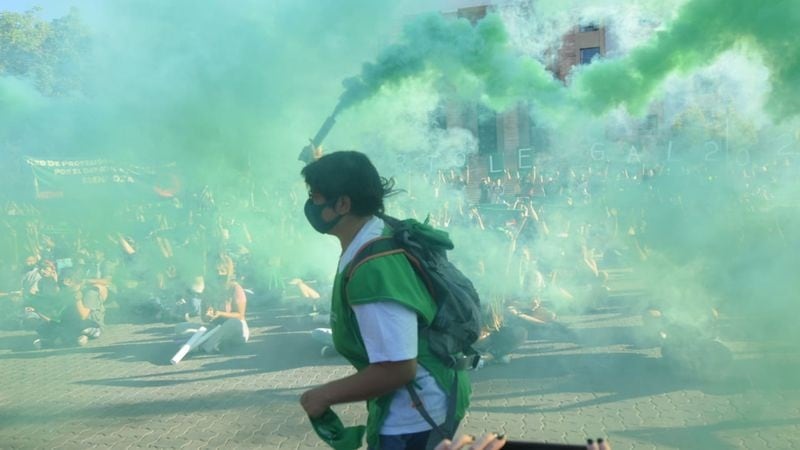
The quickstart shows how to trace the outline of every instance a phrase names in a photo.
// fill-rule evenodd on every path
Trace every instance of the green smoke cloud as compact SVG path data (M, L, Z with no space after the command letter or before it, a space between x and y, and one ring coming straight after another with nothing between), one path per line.
M51 151L53 155L97 154L128 159L178 161L200 183L210 182L226 192L238 219L247 223L256 240L251 249L260 262L282 258L288 274L307 278L330 273L338 253L334 243L312 233L300 214L304 193L299 183L296 149L327 113L340 89L337 82L377 51L394 2L352 2L327 5L319 2L215 2L200 9L194 1L109 2L95 30L98 42L88 98L47 100L18 80L0 80L0 131L29 152ZM724 315L744 317L740 331L750 340L780 341L795 352L799 328L791 323L796 301L795 250L800 242L796 166L780 157L797 158L796 139L787 147L744 136L720 143L727 104L712 104L707 128L671 130L676 162L647 156L643 145L605 136L613 117L572 116L573 125L552 131L554 158L535 162L545 177L553 175L565 195L552 195L537 213L551 232L540 231L530 251L545 274L553 273L541 298L562 312L581 311L595 300L585 287L587 272L578 258L584 227L609 233L610 239L600 242L608 265L619 249L618 265L636 268L635 281L644 283L651 301L671 319L698 330L709 325L709 307L718 306ZM774 30L706 36L700 31L731 27L729 15L707 8L705 17L695 9L716 2L697 1L687 5L660 36L629 57L588 66L574 78L575 97L568 103L566 92L536 60L520 56L499 19L493 15L475 25L437 15L416 17L394 44L347 84L341 106L351 106L330 141L369 152L385 176L427 167L432 154L440 164L459 147L475 147L469 135L450 144L428 143L426 112L437 104L436 89L487 101L498 109L524 97L546 104L548 114L567 116L584 103L601 112L620 103L633 109L645 106L672 72L691 73L740 42L759 52L772 71L773 93L790 77L797 54L789 47L780 61L764 50L784 46L794 7L785 1L747 8L737 22L762 21L761 14L782 14ZM423 218L428 212L446 210L454 217L455 255L490 299L531 294L520 286L517 261L506 236L500 230L484 231L455 227L460 204L443 194L436 198L425 175L398 179L409 194L392 199L390 214ZM115 228L105 210L95 215L80 208L82 225ZM579 179L589 168L600 189L591 190L591 203L583 206ZM253 193L243 182L250 169L263 188L254 205L240 206ZM755 380L770 388L781 377L796 392L796 372L787 371ZM739 167L734 157L745 145L760 159ZM695 18L695 42L675 31ZM639 177L650 166L664 174L646 183ZM593 139L602 145L603 158L593 159ZM757 129L767 136L785 132L784 128ZM787 82L784 103L790 104L794 87ZM658 53L671 34L672 53ZM602 77L605 65L625 68ZM693 92L675 90L674 98L692 97ZM739 369L748 377L758 362ZM713 51L694 47L711 40ZM426 158L401 164L398 157ZM743 76L738 95L750 85ZM480 260L486 269L482 278L476 266ZM241 223L225 223L235 233ZM733 123L750 124L751 115Z
M6 137L10 130L17 128L27 115L31 114L45 103L45 99L39 94L31 84L17 78L9 77L0 77L0 122L7 125L0 128L0 137Z
M601 60L577 72L568 93L556 82L540 61L521 56L519 51L511 47L505 25L498 15L491 14L473 26L465 19L448 18L438 14L419 17L407 25L399 42L383 50L374 62L364 64L361 73L344 81L345 89L336 112L373 96L380 88L429 71L435 71L446 86L477 99L482 98L501 110L515 100L532 99L543 105L565 107L564 96L572 98L575 108L586 107L601 113L621 104L637 113L650 103L658 88L671 73L685 73L709 65L725 51L741 45L760 54L771 73L772 90L768 100L768 110L777 117L797 114L800 110L800 97L796 87L800 78L800 48L793 44L788 31L800 25L800 4L789 0L762 2L714 0L694 0L685 3L666 26L651 39L622 58Z
M604 111L621 104L637 112L647 105L657 88L667 76L675 72L684 73L708 65L724 52L740 44L761 54L771 73L772 91L768 100L768 109L776 118L800 113L800 93L797 88L800 77L800 48L792 40L790 31L800 26L800 3L789 0L766 2L715 0L694 0L687 3L678 11L676 19L670 23L651 40L621 59L600 61L576 76L574 84L575 98L595 111Z
M204 186L211 186L223 216L236 216L248 222L251 230L272 230L283 238L258 237L251 249L261 261L284 254L295 253L294 259L283 258L289 274L300 275L329 265L336 254L325 250L330 243L319 237L305 235L308 230L301 213L302 190L296 153L298 143L305 142L312 128L328 111L339 92L339 81L377 50L383 41L373 37L393 28L407 4L378 5L373 2L358 1L329 5L298 1L260 2L213 2L198 8L193 2L125 1L94 3L91 11L80 12L91 32L91 51L86 54L85 94L53 98L40 95L30 82L15 78L0 79L0 134L4 145L13 144L16 165L27 156L43 158L100 158L151 166L172 162L181 177L182 194L197 192ZM88 203L81 226L126 232L138 226L108 213L109 204ZM2 190L4 198L31 198L33 189L30 170L19 170L23 183ZM161 199L143 196L142 202L156 202L163 206ZM42 209L50 212L52 205L43 203ZM114 211L122 209L110 199ZM83 206L84 199L70 199Z
M495 105L501 108L518 99L533 96L551 97L558 93L559 85L538 61L520 57L509 44L509 40L501 18L495 15L490 15L473 26L468 20L448 18L438 14L429 14L411 21L405 28L399 43L393 45L382 51L375 62L364 64L360 75L344 80L345 91L342 95L338 109L347 108L374 95L382 86L395 84L407 78L420 75L427 71L433 71L441 77L442 87L451 89L461 94L484 95Z

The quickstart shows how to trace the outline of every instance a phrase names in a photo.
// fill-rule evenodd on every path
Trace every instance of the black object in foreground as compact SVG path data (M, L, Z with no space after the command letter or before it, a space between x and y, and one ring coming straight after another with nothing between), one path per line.
M308 145L303 148L298 156L298 160L307 163L314 161L314 149L320 146L327 135L335 124L335 120L336 112L335 112L327 118L320 128L315 136Z
M586 445L577 445L553 443L519 441L513 441L509 440L502 448L504 450L586 450Z

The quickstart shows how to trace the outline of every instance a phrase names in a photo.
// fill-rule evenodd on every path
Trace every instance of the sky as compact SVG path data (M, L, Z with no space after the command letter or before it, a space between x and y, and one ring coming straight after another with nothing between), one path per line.
M100 0L2 0L0 3L0 10L21 11L25 11L37 6L43 7L44 17L57 17L62 15L68 11L72 7L77 7L83 9L89 9L103 2ZM435 0L427 2L419 7L420 11L434 9L446 11L464 7L497 3L493 1L469 0Z
M82 9L86 9L100 2L97 0L2 0L0 3L0 10L5 10L23 12L38 6L42 8L43 17L59 17L64 15L69 11L71 7L77 7Z

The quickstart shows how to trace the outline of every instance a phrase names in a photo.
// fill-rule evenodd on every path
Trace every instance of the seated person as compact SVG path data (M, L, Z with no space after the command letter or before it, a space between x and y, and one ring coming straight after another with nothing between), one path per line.
M202 310L203 300L203 295L205 291L205 279L201 276L195 276L189 289L185 290L184 296L177 300L177 309L178 313L188 320L188 318L196 317L200 318Z
M293 310L296 314L301 315L305 318L311 318L311 323L330 325L330 317L329 304L320 300L324 298L330 298L330 291L333 286L323 286L324 290L320 290L318 281L305 281L300 278L293 278L287 284L296 286L299 296L294 296L288 295L286 300L291 300ZM316 288L309 285L314 284Z
M30 256L26 262L26 269L22 275L21 284L23 298L27 298L30 296L35 295L38 291L38 283L42 276L40 270L40 262L34 262L31 265Z
M555 339L572 338L572 333L566 326L561 323L556 321L557 316L556 313L544 307L538 297L535 297L527 302L513 302L506 308L505 315L506 320L515 325L525 328L528 336L537 339L545 339L543 338Z
M23 277L22 289L23 297L23 306L26 308L21 317L21 323L23 328L30 329L34 329L40 325L43 319L37 313L27 310L30 308L48 316L57 316L60 311L59 304L57 298L59 290L58 281L58 277L55 265L50 261L46 260L42 260Z
M226 255L221 255L216 262L216 279L210 283L207 297L216 304L207 308L205 316L210 322L208 333L214 333L201 345L200 349L208 353L219 352L221 348L244 344L249 340L250 334L245 317L247 301L245 290L236 282L232 259ZM190 323L188 329L197 326ZM180 334L182 327L179 325L177 329Z
M99 337L104 326L105 310L100 289L82 279L80 270L75 270L70 268L63 271L61 275L61 300L63 304L63 309L57 319L41 314L33 308L29 308L29 312L35 312L40 315L44 322L37 330L39 337L33 344L38 347L66 345L73 344L82 346L87 344L90 339L95 339Z
M513 324L501 313L496 305L489 304L484 310L484 314L486 319L484 329L481 336L473 346L481 355L482 362L508 364L511 360L511 353L520 347L527 339L527 331L525 327Z
M127 289L127 306L136 318L146 321L162 321L168 323L187 322L194 318L201 319L202 307L202 296L205 289L203 276L198 276L193 279L191 285L187 289L185 280L179 276L177 270L174 265L170 265L154 274L147 274L144 278L149 281L127 280L131 287ZM144 291L145 295L140 294Z
M332 328L317 328L311 331L311 339L322 345L320 352L321 356L326 357L339 355L335 348L333 343Z
M535 326L538 325L546 325L554 322L556 318L556 314L543 306L542 307L541 301L537 296L531 300L530 305L522 306L513 304L508 306L507 309L508 314L519 319L523 323Z

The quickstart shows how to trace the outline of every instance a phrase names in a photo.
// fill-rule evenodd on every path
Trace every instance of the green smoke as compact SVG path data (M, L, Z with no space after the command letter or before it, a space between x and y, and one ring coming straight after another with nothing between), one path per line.
M39 93L29 84L17 78L0 78L0 122L7 124L13 124L18 126L25 116L31 113L41 106L45 101ZM4 137L13 127L5 126L0 129L0 137Z
M648 105L659 87L671 73L685 73L709 65L723 52L739 46L758 52L771 72L772 91L768 100L768 109L776 118L800 112L800 97L796 87L800 78L800 48L792 42L789 31L800 25L800 4L790 0L767 2L712 0L694 0L683 5L671 21L649 41L638 47L625 57L596 62L577 73L569 90L577 108L586 107L600 113L621 104L638 113ZM373 62L365 63L360 74L344 81L345 88L336 112L373 96L381 88L432 70L440 77L443 85L461 94L484 100L501 109L515 100L531 99L545 106L564 105L563 96L567 95L540 61L526 57L510 46L507 32L500 17L492 13L473 26L465 19L455 19L436 14L418 18L408 23L399 42L384 49Z
M190 176L187 183L212 185L225 227L235 236L247 225L255 241L249 246L262 271L274 260L282 261L288 276L325 279L335 265L336 243L312 233L301 214L304 193L297 172L296 150L328 113L340 90L339 81L378 51L390 22L399 15L394 2L222 1L206 3L149 1L108 2L98 14L104 22L93 24L94 46L86 97L50 99L36 92L31 83L9 78L0 80L0 135L26 154L60 156L101 156L145 162L174 161ZM757 114L730 117L731 105L714 101L704 123L680 106L663 124L667 134L655 145L638 138L605 134L616 124L614 115L577 115L549 132L553 150L536 161L537 170L556 184L537 210L539 233L529 250L541 270L547 290L537 293L560 313L585 312L596 299L586 285L598 282L577 256L591 229L603 232L601 267L634 267L633 280L644 285L649 301L675 322L697 331L711 326L710 307L718 307L725 318L737 319L742 340L778 342L796 352L799 328L792 323L798 289L794 249L800 248L796 140L790 126L754 126L753 137L744 131ZM798 57L789 39L797 21L796 7L785 1L741 6L741 15L722 2L696 1L687 5L654 40L618 61L601 61L582 68L568 88L560 86L537 60L515 47L499 17L491 16L473 26L466 21L428 15L414 18L395 43L347 83L340 107L349 109L331 138L331 148L354 148L368 152L385 176L395 175L407 194L392 198L388 213L422 219L431 212L438 226L450 222L457 249L454 256L491 300L532 294L519 283L521 265L502 225L480 232L458 210L470 208L463 195L435 180L435 168L464 165L456 153L474 151L476 143L468 131L429 131L428 115L443 94L484 101L499 109L525 98L551 116L534 116L538 121L558 123L585 104L600 112L620 104L639 110L658 94L673 72L689 77L727 50L743 47L759 54L772 73L772 111L796 112L792 79ZM77 217L86 228L128 232L130 224L95 206L78 198L63 217ZM638 369L620 365L608 370L609 388L639 396L651 373L644 372L633 389L626 389L615 376ZM796 391L796 371L754 377L757 388L787 386ZM747 73L729 92L755 103ZM584 205L581 178L590 171L599 186ZM689 419L664 417L664 436L687 427ZM691 90L674 89L667 94L692 104L706 99ZM583 389L564 380L545 380L556 394ZM147 264L161 265L162 255L139 240ZM196 264L196 254L181 251L174 240L180 268ZM642 445L675 445L675 440L644 437ZM761 360L736 368L749 378ZM768 138L788 132L792 140L775 144ZM733 414L752 417L750 405L743 404ZM647 168L659 171L656 179L642 179ZM572 410L559 400L559 418ZM719 89L718 71L707 74ZM624 303L623 314L641 305ZM727 117L734 132L726 138ZM737 159L749 150L753 159ZM653 389L673 389L674 383Z
M500 18L490 15L473 26L464 20L436 16L415 18L406 28L398 43L381 53L374 63L366 64L360 75L347 81L340 109L365 101L384 103L386 95L405 91L403 84L410 78L432 81L444 93L487 103L499 109L521 100L532 100L535 121L558 124L551 132L553 155L542 155L536 165L545 175L552 174L565 193L542 205L539 214L550 233L540 232L530 251L543 262L566 261L555 283L543 295L561 309L583 311L594 306L598 293L586 287L598 282L572 259L583 243L599 244L587 238L586 228L610 233L597 249L610 261L619 250L616 264L633 268L633 276L643 287L645 304L627 304L631 309L652 307L662 312L682 339L677 345L686 349L675 362L693 372L736 377L735 371L719 355L706 353L703 345L719 334L730 339L748 339L751 343L796 343L799 332L781 312L792 306L798 286L791 268L792 249L799 246L797 205L786 199L796 198L796 138L777 149L770 136L793 134L792 125L775 126L763 120L760 99L767 98L765 109L774 117L794 117L798 112L797 77L800 54L789 33L799 25L797 2L728 2L699 0L686 3L652 38L619 59L601 60L577 69L566 88L556 83L540 62L515 49ZM462 245L456 252L488 297L512 298L519 293L515 284L517 258L509 256L510 242L496 234L473 235L457 231L461 241L485 243L477 249ZM663 116L656 144L638 135L634 119L619 111L605 114L619 106L640 114L656 100L668 105L673 99L684 103ZM591 169L605 187L583 206L578 178ZM762 374L756 364L743 363L736 368L766 386L778 386L785 376ZM747 55L746 63L726 67L735 83L726 79L725 54ZM481 273L472 266L480 259L492 267L491 283L482 283ZM554 287L569 292L571 299L557 299ZM768 72L767 92L762 92L762 72ZM708 84L704 89L692 90L686 84ZM604 149L600 158L591 150L595 144ZM611 134L618 118L623 131ZM643 178L650 169L657 174L652 180ZM367 107L375 121L380 120L376 110ZM714 319L713 311L720 311L722 319Z
M86 56L85 96L43 100L25 119L25 131L4 121L0 129L39 157L44 150L54 155L79 157L112 156L117 159L176 161L199 177L213 181L225 177L235 181L245 172L264 169L288 177L292 170L274 170L296 166L296 142L304 142L313 125L331 105L339 81L356 62L364 59L373 51L366 45L353 45L390 23L402 8L380 7L364 2L351 2L347 8L361 12L344 17L337 7L297 2L238 2L231 4L216 3L198 9L190 2L127 2L101 3L86 17L92 17L92 49ZM24 111L5 102L0 108L19 119ZM36 96L15 96L16 101L34 105ZM204 167L210 164L225 169L209 175ZM387 22L374 19L379 9ZM310 7L318 12L311 18L305 13ZM4 95L21 91L3 87ZM311 85L318 87L313 94L307 90ZM350 59L340 56L349 52Z
M326 251L324 238L306 236L307 227L301 215L303 190L297 174L296 149L329 110L338 93L339 81L376 50L382 41L368 38L395 26L397 16L405 14L403 3L389 6L360 1L331 5L300 1L262 2L258 1L216 2L199 7L190 1L98 2L91 11L81 11L91 36L91 47L84 55L83 92L51 98L36 90L34 81L19 76L0 79L0 134L6 158L11 147L14 166L24 166L24 157L51 158L100 158L152 167L171 162L181 180L183 212L192 207L193 195L208 185L222 217L235 217L245 222L258 241L249 245L260 262L292 252L296 257L283 259L289 273L298 277L327 265L336 253ZM127 233L140 226L108 212L123 210L113 198L101 205L75 197L79 205L86 205L82 226ZM32 198L33 184L29 169L18 171L22 182L9 187L4 182L3 199ZM168 208L168 202L153 196L138 199L157 208ZM190 266L197 256L176 251L176 256ZM45 213L56 210L52 204L40 204ZM256 230L275 230L273 234L256 235ZM235 235L242 222L230 226ZM53 220L75 219L64 215ZM164 229L175 225L166 220ZM152 263L162 264L160 255Z
M621 59L600 61L579 74L574 81L575 95L581 103L596 111L604 111L621 104L635 111L641 111L650 101L654 93L667 76L675 72L684 73L710 64L722 53L739 45L760 53L771 74L772 89L768 102L768 110L776 117L792 116L800 112L800 93L798 89L800 78L800 48L791 36L791 31L800 26L800 3L790 0L763 2L744 0L695 0L687 3L678 11L677 18L651 40Z
M344 80L345 91L342 95L338 109L346 108L373 96L383 86L395 84L407 78L420 75L431 70L441 77L441 87L463 95L478 96L485 95L489 101L499 107L503 107L518 99L533 96L552 97L558 92L558 84L538 61L522 58L511 47L502 21L497 15L490 15L473 26L468 20L447 18L439 14L430 14L411 21L405 28L399 43L393 45L381 52L374 63L365 63L359 76Z

